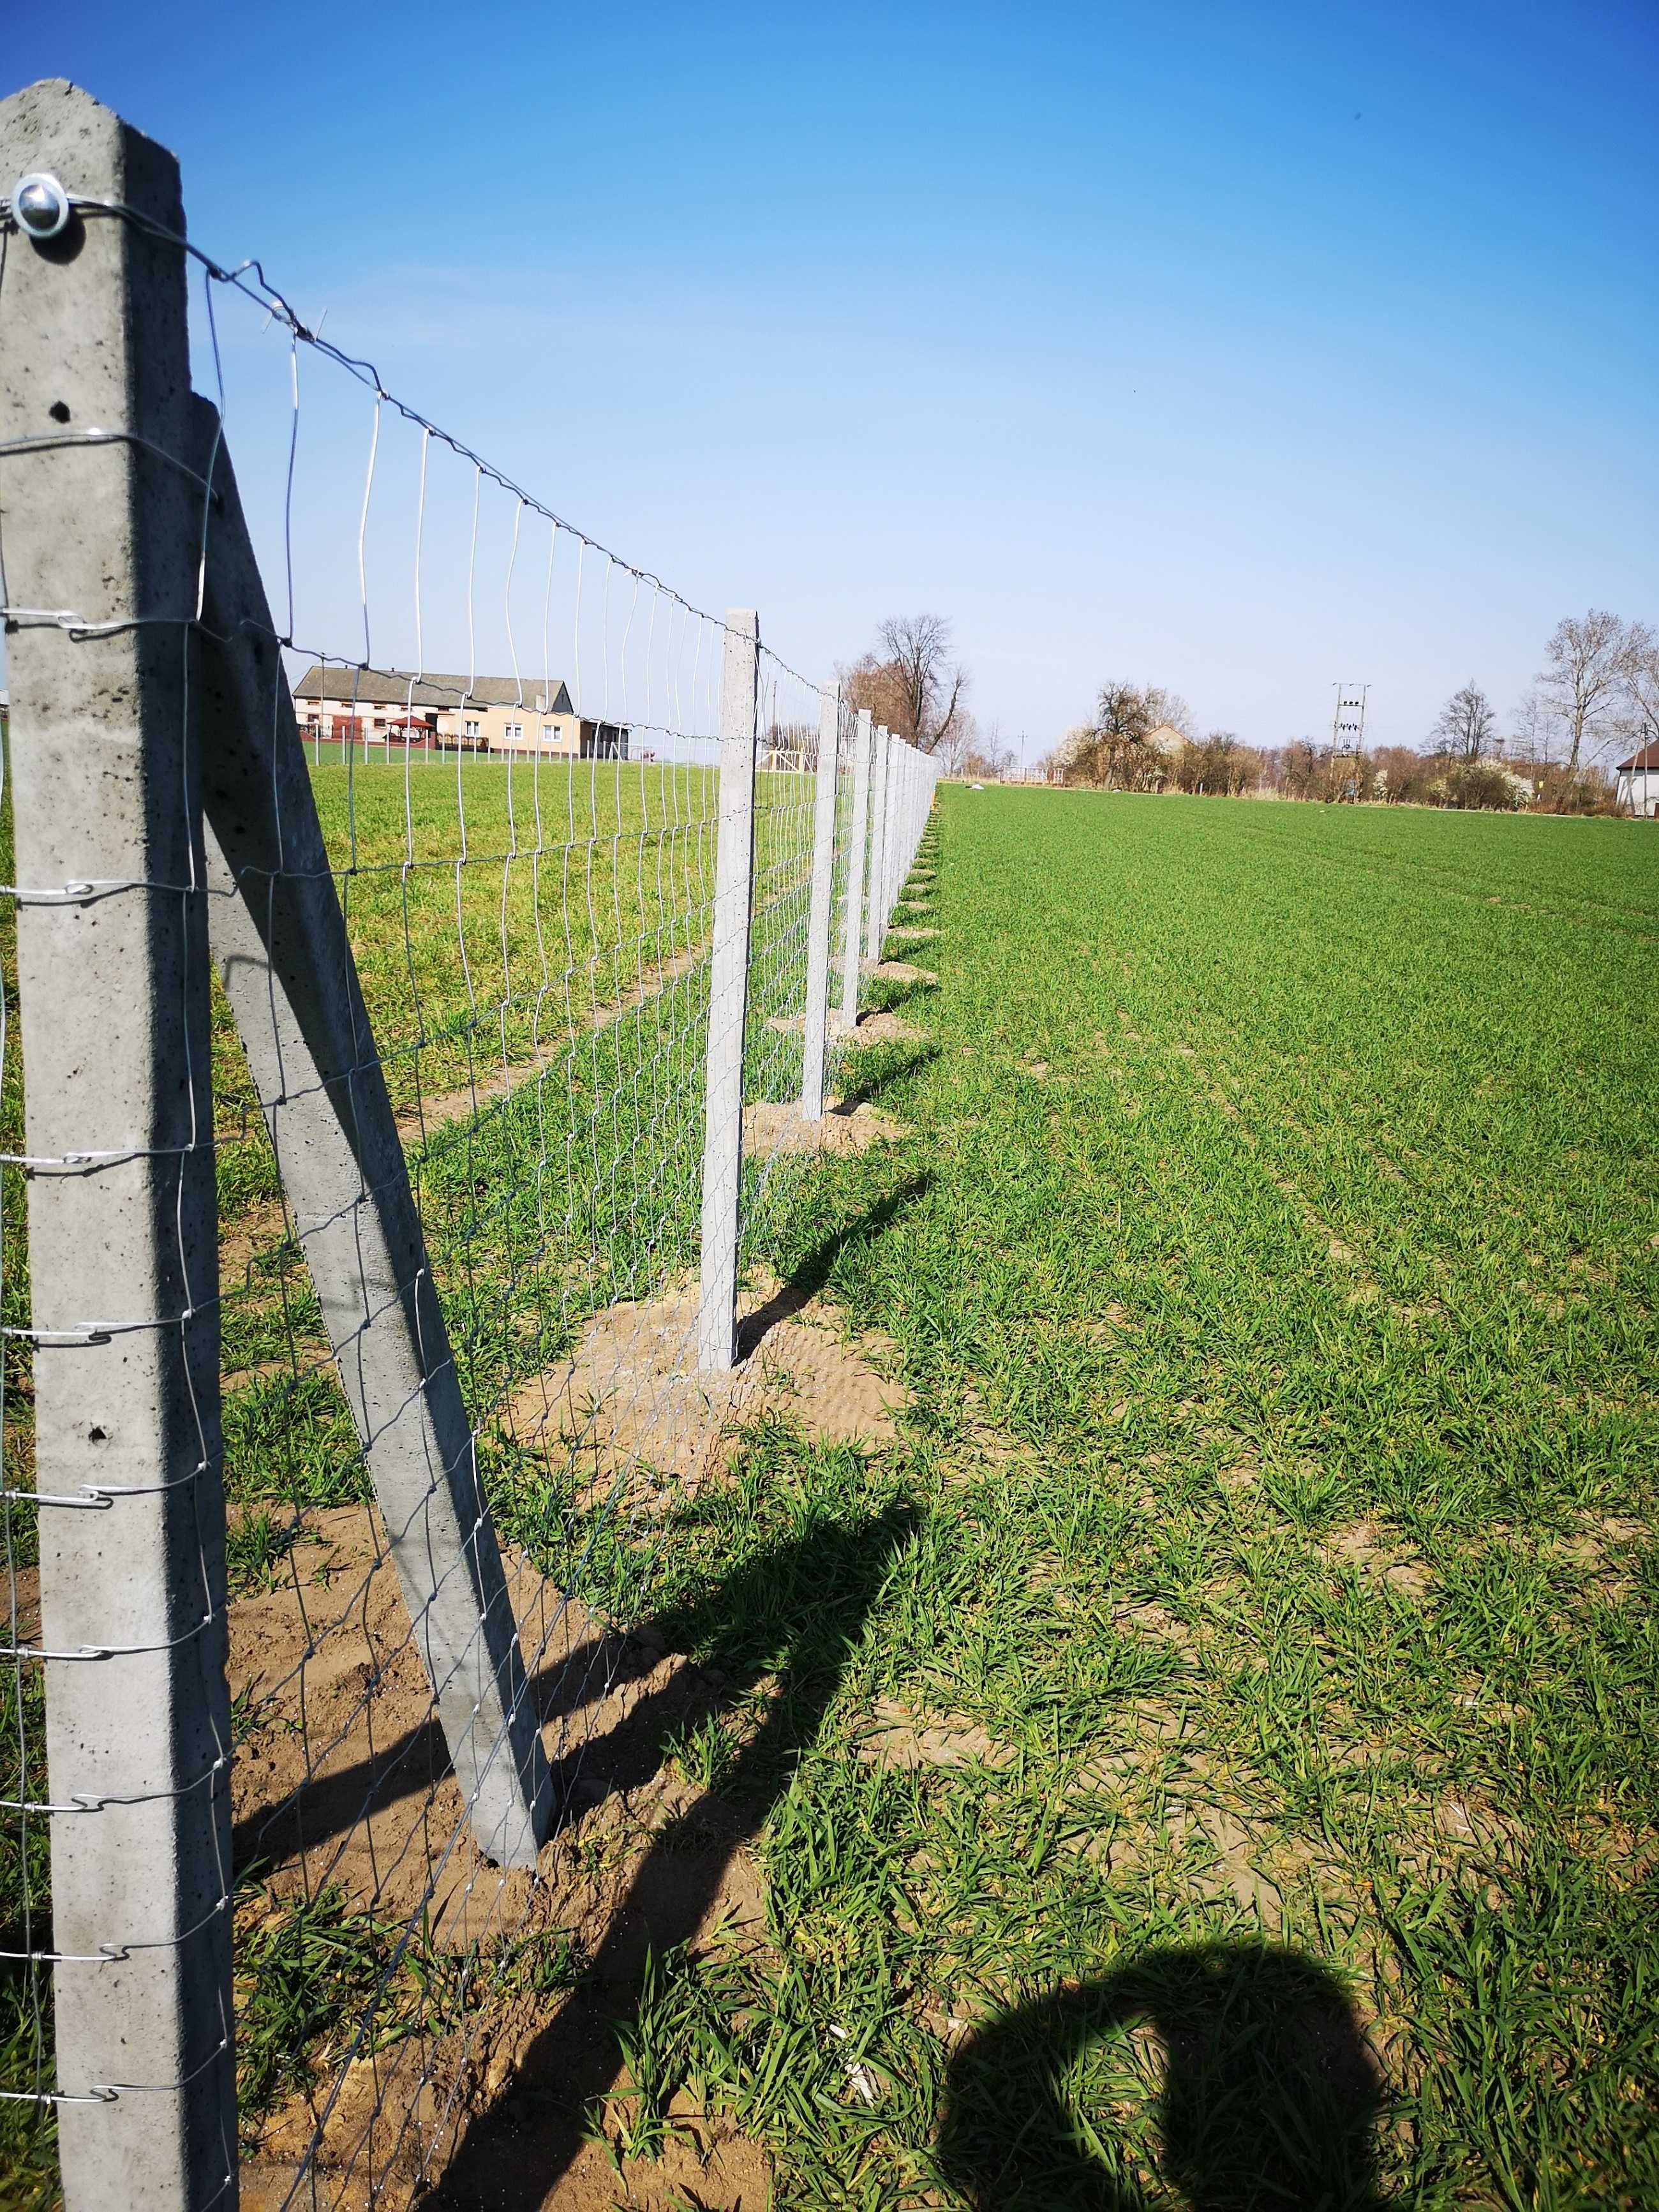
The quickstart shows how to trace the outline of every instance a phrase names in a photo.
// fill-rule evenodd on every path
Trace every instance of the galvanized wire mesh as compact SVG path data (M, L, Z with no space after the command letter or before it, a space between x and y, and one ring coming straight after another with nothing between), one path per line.
M356 1316L319 1293L342 1221L374 1226L386 1193L366 1170L325 1217L295 1202L306 1079L273 1009L269 1054L216 975L210 1005L226 1573L204 1553L208 1610L223 1637L230 1693L232 1852L217 1906L234 1917L242 2186L246 2202L405 2203L447 2154L507 2014L553 2002L572 1959L556 1862L495 1865L451 1757L454 1724L429 1630L466 1561L432 1547L424 1601L410 1599L411 1523L389 1528L374 1470L439 1388L459 1387L469 1470L503 1564L527 1701L541 1734L554 1834L584 1801L588 1746L629 1659L617 1632L647 1610L659 1532L705 1475L723 1425L720 1385L696 1373L698 1235L720 777L723 624L604 550L384 390L377 374L317 343L262 282L204 264L200 356L238 465L271 603L269 707L276 747L298 745L362 996L347 1120L382 1097L396 1127L424 1239L417 1271L434 1290L417 1390L372 1421L358 1370L416 1282L357 1283ZM48 2193L53 2096L48 1835L57 1808L46 1778L35 1571L40 1513L33 1475L32 1378L39 1334L29 1300L13 898L0 902L4 1499L9 1680L0 1724L5 1989L0 2087L18 2116L6 2153ZM811 1155L798 1143L821 706L819 690L761 649L744 1073L744 1265ZM891 907L924 811L893 815L881 853L853 849L854 718L836 708L830 997L839 1002L849 901ZM260 912L297 886L283 862L215 888ZM221 511L210 466L197 495L208 560ZM108 1149L94 1085L87 1086L86 1152ZM479 1775L514 1759L505 1729L477 1750ZM365 458L351 480L339 468L349 440Z

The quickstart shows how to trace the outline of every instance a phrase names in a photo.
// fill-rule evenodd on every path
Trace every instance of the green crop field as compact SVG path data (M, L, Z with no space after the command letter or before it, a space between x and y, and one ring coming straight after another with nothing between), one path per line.
M884 987L930 1040L861 1054L856 1082L914 1132L902 1145L817 1170L771 1258L888 1340L914 1397L899 1447L867 1458L769 1428L750 1437L734 1485L687 1508L667 1534L656 1601L663 1631L732 1682L727 1712L678 1755L755 1818L769 1897L766 1945L657 1960L623 2033L635 2087L622 2148L655 2148L677 2089L725 2108L778 2155L780 2205L1031 2207L1651 2204L1659 2201L1659 1937L1656 1302L1659 1297L1659 839L1643 826L952 788L930 837L937 984ZM870 1754L898 1712L922 1748L908 1763Z
M534 859L535 835L495 769L467 787L467 866L449 786L320 771L317 784L394 1103L407 1109L508 1062L551 1070L422 1134L410 1159L490 1490L507 1534L625 1625L653 1626L720 1687L663 1748L705 1796L653 1843L635 1896L684 1926L734 1850L751 1847L763 1877L764 1917L642 1970L569 1934L536 1989L564 1991L602 2033L478 2117L434 2205L530 2204L524 2175L575 2156L586 2094L629 2086L586 2115L619 2154L648 2157L691 2113L717 2112L775 2160L775 2202L1060 2212L1155 2207L1561 2206L1659 2203L1659 842L1644 826L1021 791L945 789L907 915L938 979L868 987L922 1035L853 1053L846 1086L904 1125L902 1140L854 1157L790 1166L752 1209L744 1251L801 1294L821 1291L909 1391L896 1442L869 1453L767 1418L741 1439L729 1480L681 1498L649 1524L538 1487L489 1428L507 1391L564 1352L585 1314L695 1264L697 1092L710 842L702 785L613 778L558 793L545 842L580 854L574 883ZM270 1204L275 1182L222 1007L216 1082L228 1249L224 1364L234 1587L260 1586L284 1510L336 1502L362 1488L309 1294ZM245 2096L303 2075L312 2034L381 1970L377 1923L308 2008L283 2010L306 1927L270 1936L270 1958L240 1962ZM763 779L780 980L799 926L795 779ZM0 2134L0 2199L51 2200L50 2148L25 2107ZM762 961L750 1090L783 1097L799 1063ZM19 1979L0 2025L10 2081L50 2035ZM37 1766L39 1687L4 1724ZM26 1256L9 1218L9 1310L26 1313ZM44 1903L43 1824L31 1830L30 1893ZM14 1377L15 1449L27 1454L27 1403ZM0 1863L9 1925L21 1861Z

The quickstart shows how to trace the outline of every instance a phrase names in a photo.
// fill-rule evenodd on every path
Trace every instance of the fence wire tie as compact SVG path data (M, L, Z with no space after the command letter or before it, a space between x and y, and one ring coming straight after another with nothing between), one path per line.
M223 495L204 477L179 457L137 432L107 430L91 425L85 430L40 434L0 443L0 459L33 453L80 446L127 445L146 452L183 474L210 495L216 511L223 511Z
M52 1650L40 1647L9 1647L0 1651L0 1660L14 1661L35 1660L46 1662L102 1662L118 1657L155 1655L181 1649L191 1643L226 1615L211 1609L191 1628L180 1637L153 1644L125 1646L86 1646L73 1650Z
M15 2101L36 2106L95 2105L107 2105L117 2101L117 2092L111 2087L80 2093L62 2092L0 2090L0 2101Z
M99 1812L111 1807L131 1808L153 1803L176 1801L190 1796L229 1768L232 1754L222 1753L193 1780L173 1789L118 1796L83 1792L73 1794L70 1802L63 1804L0 1800L0 1810L52 1815ZM35 1954L0 1953L0 1957L27 1956Z
M41 1964L102 1965L127 1962L135 1954L178 1949L198 1936L234 1904L232 1894L223 1892L201 1919L173 1936L152 1940L137 1939L103 1945L94 1954L81 1954L51 1952L0 1952L0 1960Z
M186 1474L159 1484L128 1486L88 1484L85 1495L55 1494L13 1490L0 1491L0 1503L47 1504L86 1510L106 1510L119 1500L167 1494L190 1486L212 1470L212 1462L200 1460Z
M70 882L60 886L30 887L17 885L0 885L0 896L8 897L21 905L47 907L88 904L137 890L172 896L205 894L225 897L233 895L226 889L211 891L204 883L167 883L149 878L130 878Z
M36 1492L10 1488L0 1489L0 1504L31 1505L85 1510L107 1510L113 1503L115 1493L89 1488L83 1495Z

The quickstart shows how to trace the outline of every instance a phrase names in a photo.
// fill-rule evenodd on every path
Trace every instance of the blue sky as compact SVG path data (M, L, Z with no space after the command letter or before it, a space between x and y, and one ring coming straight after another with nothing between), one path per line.
M1046 749L1115 674L1164 683L1186 693L1202 720L1270 744L1327 723L1333 678L1369 678L1377 741L1420 740L1445 696L1473 675L1508 710L1559 617L1596 605L1659 621L1659 15L1648 0L1579 0L1577 4L653 8L121 7L88 0L73 9L8 10L0 87L70 75L180 155L192 234L224 259L257 253L305 314L575 521L709 607L757 604L766 636L811 672L858 652L884 614L927 608L953 617L980 716ZM282 421L280 381L250 366L231 427L244 477L258 477ZM361 477L361 423L317 411L318 449Z

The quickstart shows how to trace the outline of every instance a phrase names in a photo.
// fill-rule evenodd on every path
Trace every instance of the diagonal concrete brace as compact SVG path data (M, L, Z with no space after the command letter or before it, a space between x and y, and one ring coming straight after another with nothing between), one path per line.
M479 1850L498 1864L530 1867L550 1823L551 1787L457 1374L322 836L276 639L214 408L198 398L193 416L199 467L216 493L206 549L204 608L203 783L211 949L252 1071L292 1214L363 1450L392 1557Z

